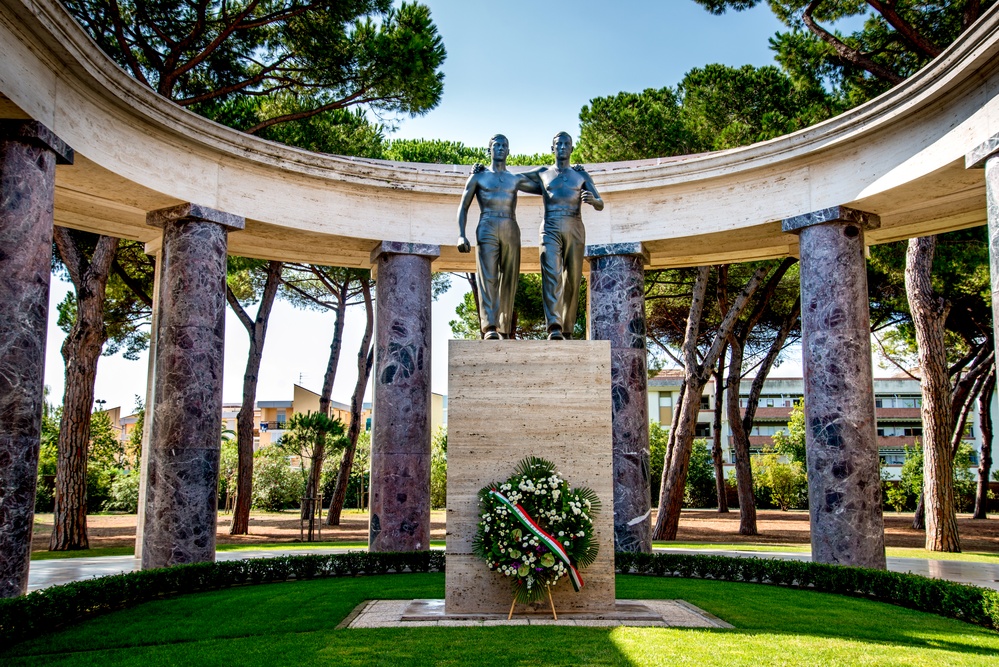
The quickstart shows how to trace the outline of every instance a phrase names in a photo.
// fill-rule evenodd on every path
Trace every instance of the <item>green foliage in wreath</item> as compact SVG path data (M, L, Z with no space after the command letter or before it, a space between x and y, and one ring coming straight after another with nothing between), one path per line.
M477 534L473 543L473 552L485 560L489 568L511 578L515 598L518 603L529 604L546 597L548 589L569 573L569 569L560 558L518 519L514 511L490 492L495 490L523 509L541 529L562 544L573 566L580 570L593 563L598 553L598 546L595 540L592 518L600 512L601 504L595 492L588 488L572 489L556 470L554 463L538 457L528 457L518 463L512 476L504 482L487 485L479 492L480 516Z

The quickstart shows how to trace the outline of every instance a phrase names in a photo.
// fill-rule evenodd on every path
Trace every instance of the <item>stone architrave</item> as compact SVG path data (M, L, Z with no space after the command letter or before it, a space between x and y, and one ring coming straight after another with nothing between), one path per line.
M0 124L0 598L20 596L27 590L43 403L44 369L50 278L56 164L73 164L73 151L41 123L24 120L2 120Z
M647 391L647 363L644 285L644 268L649 256L640 242L586 246L586 255L590 262L589 292L590 324L590 339L611 341L612 418L613 422L614 532L615 551L651 551L650 451Z
M217 494L220 442L224 341L226 259L228 231L243 229L244 218L197 205L187 204L148 213L147 224L163 228L160 280L156 288L158 302L153 400L147 411L147 420L151 418L140 567L148 569L186 563L214 561L217 512Z
M431 263L440 253L440 246L405 243L383 242L372 252L371 259L377 271L378 293L376 301L376 343L374 373L370 497L369 550L385 552L417 551L430 549L431 363Z
M885 569L886 565L871 357L869 313L864 250L864 230L880 226L878 216L840 206L782 220L783 231L799 234L804 396L812 558L814 562Z
M994 341L999 341L999 292L999 159L999 134L996 134L970 152L966 157L966 168L984 168L986 188L991 288L993 315L993 329Z
M611 435L611 350L609 341L521 341L501 343L451 340L449 346L448 462L445 614L508 613L512 599L510 579L488 569L484 561L472 553L472 543L477 530L479 510L478 493L483 486L509 478L518 462L531 455L550 459L571 486L592 488L601 500L602 510L594 519L595 536L600 549L596 562L581 572L585 585L577 594L567 580L558 584L552 593L557 611L606 613L615 609L613 514L613 459Z

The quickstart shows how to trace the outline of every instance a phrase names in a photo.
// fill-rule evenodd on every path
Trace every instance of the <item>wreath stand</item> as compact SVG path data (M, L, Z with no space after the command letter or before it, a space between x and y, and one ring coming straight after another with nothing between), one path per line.
M550 587L546 587L546 590L550 604L551 610L553 615L553 619L557 621L558 619L553 600L551 593ZM514 596L513 600L510 607L507 620L511 620L514 610L516 603L516 596Z

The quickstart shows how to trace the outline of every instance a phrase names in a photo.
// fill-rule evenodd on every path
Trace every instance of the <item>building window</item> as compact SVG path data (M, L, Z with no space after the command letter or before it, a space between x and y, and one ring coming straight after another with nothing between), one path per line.
M750 433L751 436L772 436L779 432L786 432L786 427L784 426L770 424L772 425L754 425Z
M895 425L886 425L877 427L877 435L880 437L920 437L924 434L922 427Z
M888 452L887 451L880 454L882 465L895 466L900 466L904 463L905 457L905 453L903 452L892 451Z
M659 393L659 407L672 407L672 394L668 393Z
M697 423L695 430L695 437L704 438L711 437L711 425L707 423Z
M710 410L710 403L709 396L705 395L702 395L700 401L700 410Z

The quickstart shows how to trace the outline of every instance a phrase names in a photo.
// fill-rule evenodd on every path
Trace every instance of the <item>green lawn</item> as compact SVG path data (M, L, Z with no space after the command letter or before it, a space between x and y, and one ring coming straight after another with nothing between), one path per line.
M192 664L197 665L465 665L724 665L877 665L976 666L999 665L999 634L970 625L885 604L827 594L742 583L618 576L617 595L626 598L682 598L736 625L736 630L696 630L647 628L521 627L336 630L335 625L363 599L443 597L443 574L422 574L323 580L254 586L161 600L96 619L19 645L0 655L1 664L128 665Z

